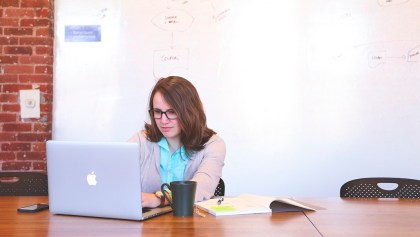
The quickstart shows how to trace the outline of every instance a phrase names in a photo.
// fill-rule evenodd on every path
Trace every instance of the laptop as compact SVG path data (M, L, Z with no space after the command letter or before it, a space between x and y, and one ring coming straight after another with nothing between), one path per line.
M83 142L50 140L46 142L49 198L49 208L51 213L58 214L134 220L145 220L172 211L170 205L162 208L142 209L141 193L139 148L137 143L121 142Z

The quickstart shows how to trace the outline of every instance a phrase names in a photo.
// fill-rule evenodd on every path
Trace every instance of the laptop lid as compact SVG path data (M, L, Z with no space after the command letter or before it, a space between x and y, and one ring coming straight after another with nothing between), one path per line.
M119 142L91 142L57 141L47 141L47 165L50 213L60 214L97 217L122 219L137 220L142 220L171 211L170 207L152 209L143 214L141 204L141 193L140 170L139 148L137 143Z

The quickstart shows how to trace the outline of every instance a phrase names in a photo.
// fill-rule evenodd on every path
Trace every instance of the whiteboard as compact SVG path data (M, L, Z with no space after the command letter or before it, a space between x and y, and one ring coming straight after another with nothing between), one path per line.
M419 179L420 155L420 36L418 29L420 2L412 0L366 0L342 1L324 0L274 1L205 0L195 1L108 0L104 1L56 0L53 139L64 140L125 141L148 120L147 106L150 90L159 77L175 74L186 77L198 88L208 117L208 125L224 139L227 145L226 163L223 173L228 195L248 193L283 196L338 196L341 184L352 178L380 176L393 176ZM94 42L66 42L66 26L100 26L101 40Z

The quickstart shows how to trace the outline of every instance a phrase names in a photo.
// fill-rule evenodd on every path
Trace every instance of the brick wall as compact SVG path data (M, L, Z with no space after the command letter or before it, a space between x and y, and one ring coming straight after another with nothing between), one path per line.
M53 0L0 0L0 130L0 171L8 170L13 171L46 171L45 141L51 138L52 111L53 67L53 14L54 4ZM20 115L19 90L38 88L41 93L41 119L22 119Z

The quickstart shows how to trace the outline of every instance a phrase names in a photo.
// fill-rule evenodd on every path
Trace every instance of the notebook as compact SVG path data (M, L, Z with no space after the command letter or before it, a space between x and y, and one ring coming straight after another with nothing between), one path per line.
M141 204L141 192L139 150L138 143L118 142L82 142L49 140L46 145L47 153L47 163L49 198L50 212L56 214L135 220L145 220L172 211L169 206L143 210Z

